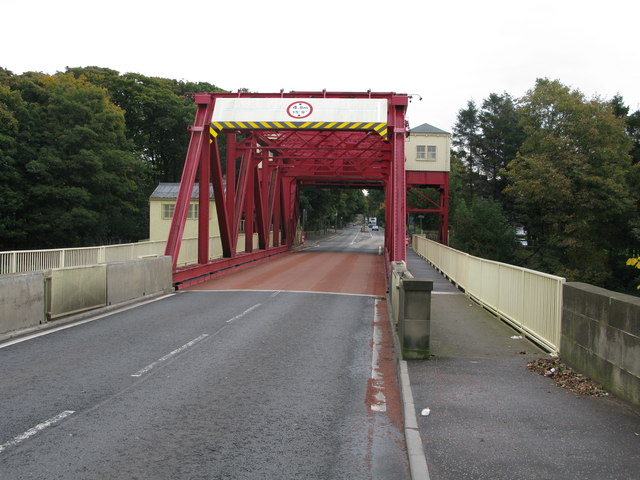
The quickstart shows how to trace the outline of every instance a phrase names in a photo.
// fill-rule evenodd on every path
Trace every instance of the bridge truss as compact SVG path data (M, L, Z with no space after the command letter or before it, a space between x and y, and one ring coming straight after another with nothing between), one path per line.
M199 93L194 96L197 110L181 180L165 254L173 257L175 284L213 275L222 271L287 251L292 247L299 217L298 190L302 184L354 186L360 188L383 187L386 193L385 255L388 261L405 260L406 196L404 150L407 127L405 119L408 98L407 94L363 92L323 92L259 93ZM180 268L176 266L193 187L197 180L199 188L198 264ZM212 183L223 253L223 259L209 260L209 187ZM238 239L244 225L245 247L238 249ZM254 248L254 233L259 244Z

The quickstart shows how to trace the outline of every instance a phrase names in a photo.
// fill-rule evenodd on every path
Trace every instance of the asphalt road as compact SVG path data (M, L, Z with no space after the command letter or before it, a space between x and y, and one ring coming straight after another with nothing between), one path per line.
M373 254L379 254L384 242L384 234L383 230L373 231L367 228L363 232L359 227L350 227L343 230L338 230L334 235L330 235L318 242L311 242L307 247L306 251L317 252L335 252Z
M409 477L388 338L381 315L384 299L374 295L352 295L314 292L205 290L182 292L82 324L0 348L0 480L39 479L95 479L116 478L139 479L401 479Z

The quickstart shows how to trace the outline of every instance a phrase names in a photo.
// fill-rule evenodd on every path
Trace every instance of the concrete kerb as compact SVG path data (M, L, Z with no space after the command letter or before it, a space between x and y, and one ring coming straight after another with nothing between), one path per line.
M403 405L403 412L404 432L411 476L412 480L430 480L428 467L418 427L415 406L408 371L407 361L402 360L402 353L399 340L393 320L393 313L388 311L388 317L393 335L394 349L396 353L398 382L401 392L401 397ZM391 305L391 298L387 293L387 300L388 310Z

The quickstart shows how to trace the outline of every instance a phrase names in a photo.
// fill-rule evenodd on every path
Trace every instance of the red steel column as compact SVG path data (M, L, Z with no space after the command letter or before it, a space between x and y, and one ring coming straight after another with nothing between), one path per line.
M246 185L244 214L245 253L253 252L254 213L254 196L255 192L254 185L255 174L254 172L257 167L257 161L252 160L246 181Z
M442 186L441 195L441 211L442 211L440 219L440 242L444 245L448 245L448 221L449 199L449 173L445 171L445 180Z
M203 147L200 162L199 176L198 227L198 264L206 264L209 259L209 202L210 164L209 160L211 144L208 141Z
M202 155L209 143L209 125L211 121L215 100L209 95L202 94L195 97L197 109L194 125L190 128L191 136L180 184L169 234L164 254L172 257L173 269L175 272L190 201L199 163L202 159Z
M226 170L226 199L227 217L230 227L230 235L231 257L235 256L237 249L237 237L235 234L235 224L233 223L235 219L235 215L236 163L237 152L236 151L236 137L235 133L227 133Z
M392 225L385 225L392 230L388 238L389 244L388 252L390 261L406 261L406 248L405 244L406 226L406 188L405 165L405 155L404 151L406 130L405 119L405 113L408 103L408 97L404 95L393 95L390 99L388 128L392 147L392 160L390 180L387 188L391 188L387 198L392 204L387 204L387 216L390 209L392 213Z
M227 215L225 191L224 190L224 182L217 137L215 138L210 149L210 159L212 183L221 241L223 257L228 258L232 257L231 240L231 236L229 222Z

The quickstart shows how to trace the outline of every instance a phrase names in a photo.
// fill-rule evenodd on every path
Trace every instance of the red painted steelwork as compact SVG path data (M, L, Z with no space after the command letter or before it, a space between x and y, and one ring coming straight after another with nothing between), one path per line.
M425 201L432 204L435 208L420 208L413 205L407 205L407 213L436 213L439 217L439 242L448 246L448 218L449 180L449 172L430 172L408 171L406 175L407 189L416 192ZM426 188L434 188L438 193L439 201L436 203L419 192L416 188Z
M408 100L407 94L363 92L296 92L273 94L247 93L203 93L194 95L198 107L194 124L190 129L191 137L165 254L173 257L174 282L182 282L291 249L298 220L298 186L303 183L351 185L360 188L385 186L387 194L385 250L388 261L405 260L406 194L404 163L404 145L407 131L405 117ZM231 122L218 132L226 138L226 168L223 172L217 132L210 141L209 130L217 98L307 98L362 99L384 99L387 103L387 132L386 137L373 130L341 129L304 129L300 127L279 129L247 128L238 129ZM199 172L199 192L198 265L176 269L177 261L191 193ZM209 260L209 185L211 181L218 219L223 253L223 259ZM236 250L243 220L246 239L243 253ZM253 232L258 236L258 249L253 248Z
M190 128L191 136L177 198L166 248L165 255L171 255L173 259L173 268L175 269L188 211L191 194L201 157L208 152L209 140L209 131L208 127L213 112L214 100L203 96L196 97L197 109L194 125ZM206 190L208 191L208 181Z

